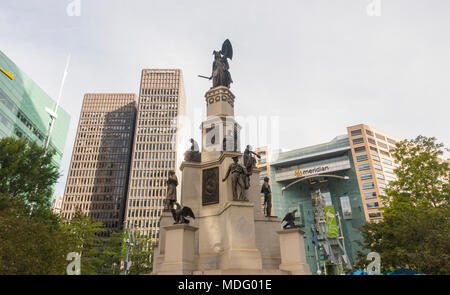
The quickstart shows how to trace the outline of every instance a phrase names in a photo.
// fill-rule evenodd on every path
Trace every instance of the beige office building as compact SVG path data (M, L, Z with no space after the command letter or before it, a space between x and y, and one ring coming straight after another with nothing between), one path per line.
M365 215L367 221L376 221L382 219L382 214L379 209L382 205L379 195L385 195L384 190L388 182L396 179L394 171L397 164L393 158L390 150L394 149L396 144L400 139L373 128L367 125L361 124L353 126L347 127L348 134L360 190L361 192Z
M77 208L88 217L102 221L108 231L117 230L122 226L127 190L128 176L136 112L136 94L102 93L100 94L86 94L84 98L71 160L62 206L62 216L68 220L73 218Z
M181 123L179 119L185 112L185 98L182 71L178 69L144 69L142 73L134 142L125 218L125 227L137 230L140 234L145 235L156 241L159 237L159 221L163 208L166 195L166 181L169 170L175 170L181 185L181 178L179 172L179 155L177 151L181 141Z

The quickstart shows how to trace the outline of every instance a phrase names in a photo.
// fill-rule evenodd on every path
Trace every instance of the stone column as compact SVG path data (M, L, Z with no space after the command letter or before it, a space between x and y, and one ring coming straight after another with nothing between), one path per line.
M184 224L177 224L165 227L165 246L164 261L160 267L158 274L170 275L168 274L177 275L185 275L192 274L196 268L195 257L195 233L199 228Z
M311 275L311 271L309 266L306 261L306 258L304 246L304 231L298 228L289 229L277 231L280 241L281 259L281 263L279 269L283 271L287 271L291 274L296 275Z

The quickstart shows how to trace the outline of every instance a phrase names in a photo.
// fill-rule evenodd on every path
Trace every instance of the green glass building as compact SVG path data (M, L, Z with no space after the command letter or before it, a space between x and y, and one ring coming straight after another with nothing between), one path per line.
M10 59L0 50L0 138L12 136L18 138L23 138L34 141L43 146L45 145L47 132L51 119L45 108L54 110L56 101L47 94L31 79ZM63 108L59 107L57 113L57 117L50 140L49 147L55 150L54 162L59 169L63 154L70 121L70 116Z
M274 215L284 218L285 214L296 209L296 223L305 233L305 253L313 275L320 269L321 273L333 271L335 273L354 266L359 248L357 241L362 239L358 228L366 222L362 200L348 136L344 135L336 138L329 142L317 145L280 153L274 156L270 164Z

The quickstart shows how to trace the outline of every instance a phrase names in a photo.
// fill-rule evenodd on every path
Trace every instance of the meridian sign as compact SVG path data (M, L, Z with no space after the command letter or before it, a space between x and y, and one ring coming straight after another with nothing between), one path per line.
M351 168L349 158L344 159L340 158L333 161L327 163L319 164L313 164L309 163L297 166L291 167L293 168L286 171L279 172L275 174L276 181L282 181L292 179L319 174L323 173L349 169Z

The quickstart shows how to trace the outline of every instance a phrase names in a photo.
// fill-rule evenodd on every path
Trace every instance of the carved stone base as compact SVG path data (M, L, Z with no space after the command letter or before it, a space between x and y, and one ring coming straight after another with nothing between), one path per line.
M279 236L280 240L281 258L280 270L289 272L289 274L298 275L311 275L311 271L309 266L306 261L305 251L304 246L304 233L301 229L297 228L291 228L293 229L281 230L277 232Z
M167 226L164 229L166 233L165 240L165 247L164 260L157 272L157 274L189 275L196 269L195 252L194 248L195 246L194 237L195 239L195 233L198 229L198 228L185 224L179 224L175 225Z
M253 213L253 204L246 202L228 202L223 209L215 210L201 210L199 229L199 270L226 269L239 269L262 270L262 263L261 252L257 249L255 241L255 229Z
M207 107L207 117L214 116L234 116L234 103L235 97L228 87L222 86L217 87L213 88L206 92L205 96Z

